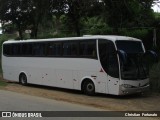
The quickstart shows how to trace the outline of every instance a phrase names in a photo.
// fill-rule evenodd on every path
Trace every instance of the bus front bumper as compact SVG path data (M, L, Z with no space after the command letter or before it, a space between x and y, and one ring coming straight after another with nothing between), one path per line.
M149 86L149 84L147 85L142 87L132 88L126 88L122 86L120 86L120 91L119 95L126 95L139 93L143 93L149 91L150 84Z

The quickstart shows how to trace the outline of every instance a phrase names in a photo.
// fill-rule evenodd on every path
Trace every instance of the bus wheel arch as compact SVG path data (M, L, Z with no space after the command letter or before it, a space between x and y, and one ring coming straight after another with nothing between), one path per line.
M27 85L27 75L23 72L22 71L19 75L19 83L23 85Z
M89 78L86 78L82 80L81 84L81 88L82 92L86 94L86 95L90 95L90 96L95 94L95 84L93 80Z

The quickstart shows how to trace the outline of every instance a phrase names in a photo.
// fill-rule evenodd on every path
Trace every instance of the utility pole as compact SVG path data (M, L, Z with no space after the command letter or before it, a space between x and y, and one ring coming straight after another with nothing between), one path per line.
M154 28L153 31L153 47L155 47L156 49L157 45L157 41L156 32L156 28Z

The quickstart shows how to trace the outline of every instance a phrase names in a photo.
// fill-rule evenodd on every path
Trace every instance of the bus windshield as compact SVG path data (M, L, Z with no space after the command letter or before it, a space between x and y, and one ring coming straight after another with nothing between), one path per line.
M118 57L120 58L120 63L121 77L124 80L137 80L146 79L148 76L148 71L144 61L144 52L142 44L142 42L138 41L128 41L118 40L120 41L116 41L116 45L118 50L121 50L125 52L127 57L126 56L126 61L124 62L121 58L122 57Z

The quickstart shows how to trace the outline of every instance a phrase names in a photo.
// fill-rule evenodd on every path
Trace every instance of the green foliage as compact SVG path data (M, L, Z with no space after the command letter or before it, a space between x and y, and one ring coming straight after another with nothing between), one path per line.
M6 24L2 26L4 28L1 28L5 31L2 33L13 34L16 30L16 28L14 24L10 23L11 24Z
M0 37L0 45L5 41L11 39L15 39L16 37L16 35L14 34L1 34Z
M154 14L151 8L153 0L141 0L143 1L135 0L100 0L102 1L94 0L87 0L89 1L83 0L37 0L0 0L0 19L3 24L9 21L11 22L11 25L1 28L11 31L15 30L19 31L20 37L15 39L44 38L58 37L73 36L80 36L84 34L88 34L97 35L95 34L104 35L112 34L115 35L122 35L134 37L141 39L145 41L145 45L151 44L153 38L153 34L152 30L140 29L139 27L143 28L146 27L155 26L159 31L160 22L159 18L160 18L158 13ZM31 30L31 34L24 34L24 30ZM159 32L157 32L157 37L159 40ZM158 40L156 41L160 44ZM154 4L156 1L154 0ZM146 48L150 48L150 46Z
M0 80L0 87L8 86L6 85L8 84L4 81Z
M27 25L28 19L28 10L27 12L28 6L26 5L28 5L25 0L0 0L0 17L1 21L5 23L5 22L9 22L15 25L17 30L19 33L21 39L23 39L23 38L22 34L25 29Z
M153 0L145 0L141 1L137 0L100 0L102 1L96 0L50 0L0 0L0 20L5 23L6 22L11 21L12 24L16 25L16 28L19 32L21 40L24 36L23 31L27 29L32 31L30 37L35 38L42 35L37 35L38 33L42 34L42 31L48 31L48 29L52 29L52 31L57 32L60 36L64 34L69 35L78 36L82 35L81 32L87 34L123 34L125 35L139 37L139 34L143 38L147 31L143 30L128 31L122 30L119 32L113 29L117 29L137 27L153 26L154 20L154 14L151 8ZM53 37L49 33L48 35L44 34L44 37ZM63 20L65 19L65 22L61 22L62 19L61 16L65 16ZM139 33L142 32L142 35Z
M160 70L160 62L157 64L153 65L152 69L150 71L150 78L151 90L155 92L160 92L160 72L159 74Z
M137 38L142 39L143 39L147 36L148 32L148 29L120 29L119 32L120 35L128 36Z
M103 0L105 4L105 11L108 11L106 17L107 20L109 25L115 28L119 28L136 27L142 27L151 26L149 25L153 24L154 19L153 10L151 8L153 0L142 1L138 0L107 0Z
M0 37L0 53L1 55L2 46L3 42L10 39L15 39L16 37L16 35L12 34L8 35L10 34L6 35L8 34L1 34Z
M98 17L90 17L92 18L88 18L85 22L84 20L84 24L85 28L84 26L85 30L84 29L85 33L86 34L97 35L101 35L110 34L111 33L111 29L109 27L103 19Z

